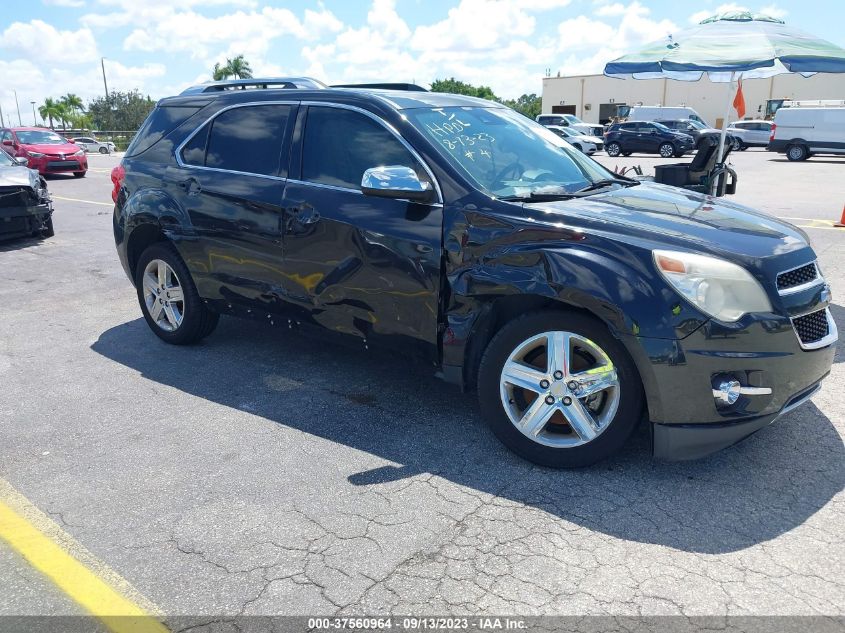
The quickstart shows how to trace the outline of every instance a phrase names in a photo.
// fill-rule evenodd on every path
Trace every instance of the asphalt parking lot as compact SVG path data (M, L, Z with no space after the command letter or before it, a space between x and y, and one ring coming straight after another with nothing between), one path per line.
M109 171L118 158L94 155L86 179L53 177L56 237L44 241L24 240L0 245L0 499L17 498L44 531L58 531L96 574L121 581L137 605L168 617L252 614L314 614L807 615L845 615L845 402L845 342L841 338L832 373L815 399L741 444L704 460L684 463L653 462L644 428L617 459L584 470L561 472L536 467L507 452L484 427L474 397L434 379L426 369L379 351L327 346L292 331L225 318L213 335L195 348L168 347L149 332L116 255L112 239ZM834 295L833 315L845 333L845 230L832 227L845 205L845 159L820 157L798 164L758 149L733 155L740 181L734 200L789 219L809 232ZM75 614L83 611L56 582L46 579L0 540L0 615ZM637 155L627 158L596 157L607 166L641 164L648 174L659 158Z

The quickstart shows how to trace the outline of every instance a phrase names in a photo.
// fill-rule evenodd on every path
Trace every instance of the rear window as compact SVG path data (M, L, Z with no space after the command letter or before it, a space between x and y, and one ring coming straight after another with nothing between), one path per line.
M127 149L125 156L129 157L142 153L151 147L179 125L201 109L203 105L192 105L190 106L156 106L144 122Z

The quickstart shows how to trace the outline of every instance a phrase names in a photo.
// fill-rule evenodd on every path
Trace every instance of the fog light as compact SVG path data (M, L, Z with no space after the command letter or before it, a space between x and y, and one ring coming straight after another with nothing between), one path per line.
M723 379L714 386L713 393L717 406L722 407L731 406L736 403L741 393L742 386L738 380L732 379Z

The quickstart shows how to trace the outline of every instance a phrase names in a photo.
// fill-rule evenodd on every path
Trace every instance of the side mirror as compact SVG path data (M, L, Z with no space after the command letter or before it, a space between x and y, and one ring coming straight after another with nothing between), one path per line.
M24 157L15 157L14 159L17 164L24 166L28 166L28 158Z
M361 189L364 194L369 196L420 201L427 201L432 198L433 192L431 183L420 181L415 171L409 167L397 165L370 168L366 170L362 176Z

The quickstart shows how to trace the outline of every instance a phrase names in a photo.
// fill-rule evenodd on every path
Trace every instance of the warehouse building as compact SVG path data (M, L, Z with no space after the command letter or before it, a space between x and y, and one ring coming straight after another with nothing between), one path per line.
M571 113L590 123L607 123L617 112L618 105L647 105L686 106L695 109L708 124L718 127L725 113L728 96L728 84L711 82L704 76L700 81L692 82L664 79L637 80L612 78L601 75L549 77L543 78L542 113ZM770 100L845 100L845 74L820 74L805 78L796 74L783 74L765 79L747 79L742 82L746 106L746 118L764 118ZM730 118L736 117L732 110Z

